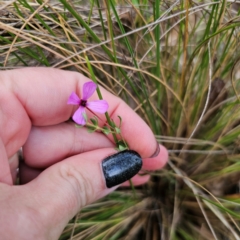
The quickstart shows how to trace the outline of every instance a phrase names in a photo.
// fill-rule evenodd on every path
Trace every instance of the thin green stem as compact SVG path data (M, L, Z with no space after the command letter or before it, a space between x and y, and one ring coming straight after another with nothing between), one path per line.
M86 54L85 53L85 57L89 71L91 75L92 80L97 84L98 84L98 83L93 70L90 63L88 58ZM108 124L113 128L114 128L114 126L112 120L111 120L109 115L107 111L105 114ZM99 99L103 99L101 92L98 86L97 85L97 89L96 89ZM118 145L118 141L117 137L115 133L112 133L115 143Z

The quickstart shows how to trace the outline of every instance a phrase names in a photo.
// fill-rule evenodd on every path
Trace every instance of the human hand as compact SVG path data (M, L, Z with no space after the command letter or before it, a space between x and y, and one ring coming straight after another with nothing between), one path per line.
M68 222L81 208L95 201L113 191L118 187L107 188L101 166L102 160L116 152L112 137L99 133L88 133L85 128L76 128L74 123L67 121L73 114L75 107L66 104L69 96L74 91L80 96L84 82L90 80L78 73L48 68L26 68L18 70L4 71L0 72L0 167L0 235L2 239L57 239ZM109 104L109 114L117 123L118 115L122 117L123 121L121 129L122 135L131 149L139 153L143 159L142 170L154 170L162 168L165 164L168 157L166 149L161 145L159 155L150 158L157 150L156 141L150 129L139 116L126 105L123 101L101 88L102 96ZM17 167L15 160L9 165L9 159L23 146L24 163L20 169L20 178L23 185L17 186L13 185L12 176ZM137 175L132 178L133 184L137 185L145 183L149 179L149 175L141 176ZM95 93L91 99L99 99ZM122 185L128 185L128 181ZM105 123L100 121L101 126Z

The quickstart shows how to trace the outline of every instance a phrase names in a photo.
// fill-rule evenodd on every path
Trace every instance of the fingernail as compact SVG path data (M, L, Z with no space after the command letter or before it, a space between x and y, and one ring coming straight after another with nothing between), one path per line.
M157 143L155 153L154 151L153 155L148 158L154 158L158 156L160 152L160 146L158 142L155 143Z
M102 165L103 172L106 182L106 186L109 188L120 184L128 180L138 173L142 166L142 160L139 154L136 152L132 150L126 150L115 154L108 157L103 160Z

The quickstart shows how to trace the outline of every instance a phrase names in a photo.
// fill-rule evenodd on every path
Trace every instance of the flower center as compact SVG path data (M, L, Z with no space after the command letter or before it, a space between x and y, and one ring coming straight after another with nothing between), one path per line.
M80 105L81 106L86 107L87 101L88 100L82 100L81 98Z

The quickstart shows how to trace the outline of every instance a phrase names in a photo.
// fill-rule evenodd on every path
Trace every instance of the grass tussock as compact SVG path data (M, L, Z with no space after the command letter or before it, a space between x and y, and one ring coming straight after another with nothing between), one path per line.
M91 77L87 66L90 63L98 82L111 92L125 100L149 125L155 134L158 141L166 146L169 150L170 157L168 166L161 171L152 173L151 181L145 186L137 189L135 198L130 190L122 189L112 194L99 202L86 207L68 225L62 234L61 239L173 239L180 240L205 239L240 239L240 133L239 106L240 94L239 81L240 75L239 68L240 50L239 32L240 28L239 4L228 1L148 1L144 0L126 1L111 0L107 1L44 1L40 0L34 1L21 0L17 1L1 1L0 14L0 70L31 66L46 66L77 71ZM86 62L86 54L89 60Z

